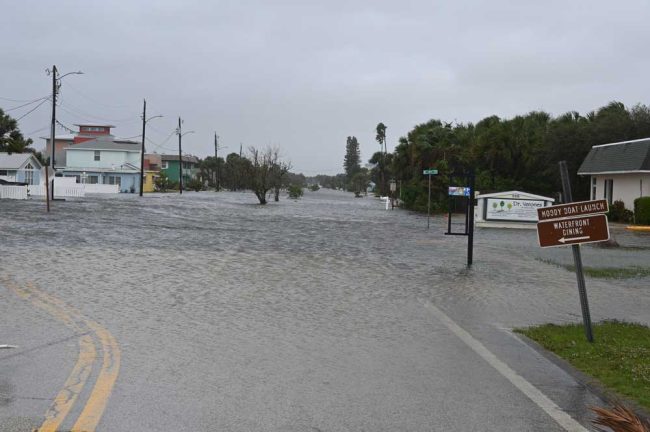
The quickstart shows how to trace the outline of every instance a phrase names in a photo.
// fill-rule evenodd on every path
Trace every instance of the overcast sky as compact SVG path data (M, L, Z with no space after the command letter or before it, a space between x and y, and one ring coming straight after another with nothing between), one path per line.
M278 145L297 171L308 175L341 173L346 137L353 134L359 139L364 163L379 147L374 139L377 122L386 123L389 150L415 125L436 117L446 121L475 122L493 113L503 118L540 109L555 115L571 110L590 111L616 99L629 106L647 102L650 91L650 25L650 1L437 1L331 0L318 2L306 1L44 1L21 0L4 3L0 28L2 60L0 72L0 107L7 109L21 104L6 99L31 100L51 93L51 80L44 71L55 63L61 73L82 70L84 74L64 77L57 118L65 125L84 123L113 123L115 136L132 137L141 134L142 99L147 98L148 115L162 114L165 118L152 120L147 129L147 151L177 152L177 136L171 136L180 115L184 120L184 131L195 130L183 139L184 151L203 157L214 153L213 136L216 130L227 153L251 146ZM50 106L46 103L20 121L20 129L41 149L49 132ZM26 114L33 105L7 112L16 118Z

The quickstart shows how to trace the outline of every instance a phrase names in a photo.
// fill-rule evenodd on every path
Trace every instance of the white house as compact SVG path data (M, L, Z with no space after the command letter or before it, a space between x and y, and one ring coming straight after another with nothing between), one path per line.
M0 180L4 180L8 182L14 182L25 183L29 185L39 185L42 181L42 165L32 153L15 153L11 154L5 153L0 153Z
M606 199L610 204L616 201L623 201L627 209L633 209L635 198L650 195L650 138L593 146L589 153L578 170L578 175L585 176L590 176L590 199Z
M65 149L66 157L66 166L57 169L57 173L61 173L65 177L72 177L76 178L77 183L118 185L120 192L134 192L139 190L140 174L140 148L131 144L120 143L113 140L111 136L98 136L97 138L70 147Z

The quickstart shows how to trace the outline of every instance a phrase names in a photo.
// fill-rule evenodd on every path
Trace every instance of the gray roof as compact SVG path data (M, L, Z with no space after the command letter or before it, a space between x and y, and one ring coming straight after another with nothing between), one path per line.
M91 140L66 148L67 151L82 150L120 150L138 152L141 150L140 146L132 144L116 141L109 137L106 138L102 137L98 137L98 138Z
M585 158L578 171L578 175L584 175L602 173L609 173L639 171L650 171L650 138L593 146L586 158Z
M178 161L179 158L178 155L166 155L162 154L164 155L160 155L162 161ZM181 159L185 162L198 163L199 161L197 157L193 156L183 155Z
M14 153L10 154L6 153L0 153L0 169L7 170L14 170L21 169L32 157L32 162L36 161L34 162L38 165L34 168L40 169L41 165L32 153Z

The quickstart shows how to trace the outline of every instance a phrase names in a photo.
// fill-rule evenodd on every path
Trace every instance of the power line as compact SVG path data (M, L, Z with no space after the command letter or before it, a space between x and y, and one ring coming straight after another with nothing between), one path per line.
M11 99L13 98L0 97L0 100L3 100L18 103L29 102L35 99ZM38 100L37 98L36 100Z
M39 98L20 105L6 109L4 109L4 112L8 112L14 110L27 106L42 100L48 98L48 96L44 96L44 97Z
M57 118L56 123L65 130L71 133L75 133L76 131L62 123L61 123Z
M156 148L157 148L169 151L175 151L175 149L164 147L164 143L165 145L169 140L176 132L174 129L167 137L163 142L159 143L159 144L154 142L154 141L147 137L146 140L153 144L155 149Z
M32 135L42 131L50 128L50 125L48 125L41 128L35 130L25 134L23 135L27 136Z
M42 105L50 99L48 98L43 100L36 106L29 111L20 117L16 119L17 123L19 121L37 109Z
M88 121L99 121L115 123L124 123L136 121L140 121L138 115L134 115L123 119L111 119L93 115L86 113L82 110L72 105L68 101L64 107L61 99L57 105L63 110L67 112L72 115L74 115Z
M143 135L139 134L138 135L127 137L115 137L117 141L118 140L127 140L140 137Z
M96 104L101 105L108 108L115 109L119 109L129 107L133 106L129 104L114 105L110 105L99 101L87 95L80 91L72 85L68 83L66 83L66 88L69 88L79 95Z

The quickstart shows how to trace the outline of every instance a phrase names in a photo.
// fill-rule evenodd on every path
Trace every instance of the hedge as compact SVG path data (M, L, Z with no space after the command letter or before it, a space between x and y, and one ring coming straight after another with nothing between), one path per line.
M643 197L635 199L634 206L635 224L640 225L650 225L650 196L648 197Z

